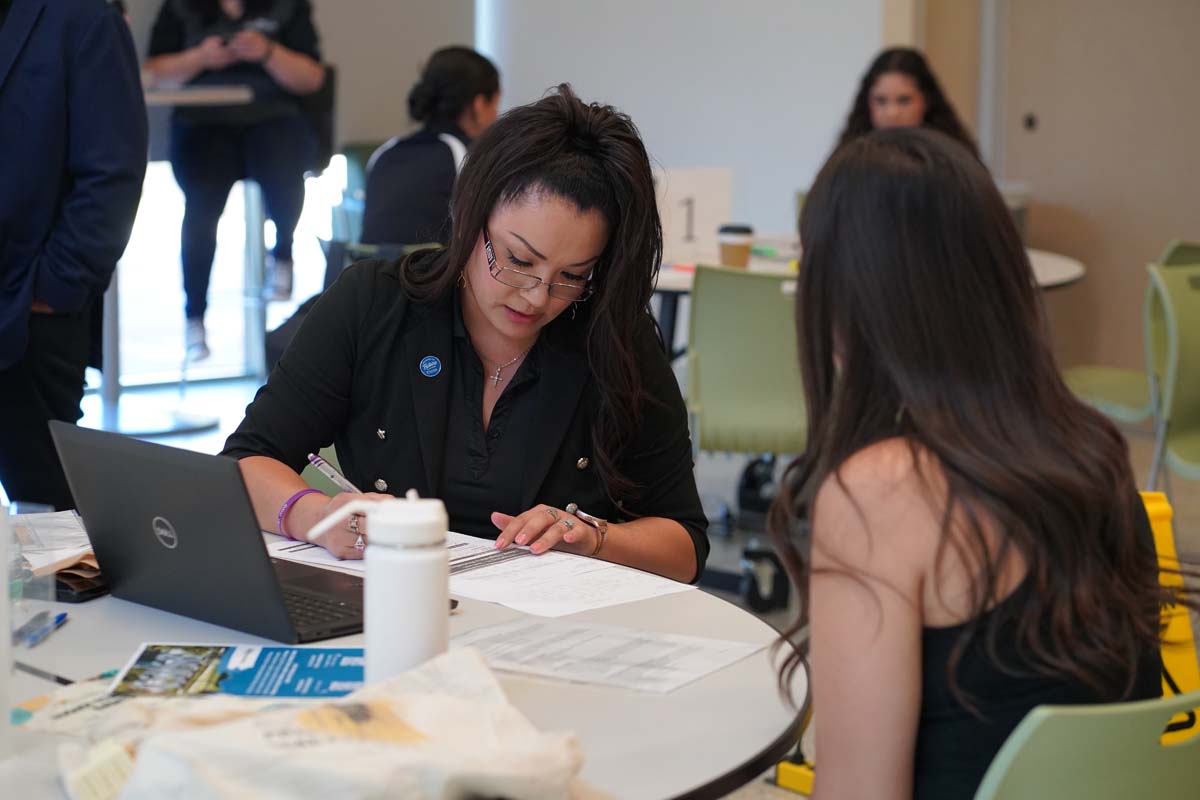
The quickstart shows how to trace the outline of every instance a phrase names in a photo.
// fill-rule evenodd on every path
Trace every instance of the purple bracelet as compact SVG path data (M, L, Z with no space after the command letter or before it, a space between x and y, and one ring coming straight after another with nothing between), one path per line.
M295 539L291 535L286 532L284 523L286 515L295 503L302 497L311 493L321 493L320 490L312 488L306 488L295 493L285 501L280 510L277 517L277 527L280 534L290 539Z

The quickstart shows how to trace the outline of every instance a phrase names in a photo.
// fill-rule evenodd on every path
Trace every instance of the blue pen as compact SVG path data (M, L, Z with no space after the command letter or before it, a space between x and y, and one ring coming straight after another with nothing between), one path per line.
M66 611L58 614L54 617L53 621L44 626L33 633L26 639L25 644L26 648L31 648L41 643L42 641L66 622L68 618Z

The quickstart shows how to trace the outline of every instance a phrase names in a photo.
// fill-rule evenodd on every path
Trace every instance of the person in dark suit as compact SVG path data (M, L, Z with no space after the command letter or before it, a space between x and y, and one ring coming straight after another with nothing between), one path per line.
M303 540L317 522L360 494L310 495L298 473L309 453L334 442L347 478L374 499L412 489L444 499L454 531L495 539L497 547L527 543L535 554L554 549L610 560L684 581L697 579L708 555L707 522L697 494L685 407L648 307L663 246L649 157L631 119L608 106L583 104L565 84L554 94L505 114L477 141L456 186L450 247L424 250L392 262L366 261L349 268L315 305L223 452L238 459L261 528ZM358 536L371 534L358 516L313 540L339 557L358 557Z
M500 77L495 65L472 48L445 47L433 53L407 99L410 117L424 126L407 138L395 137L380 147L368 160L362 238L365 244L398 244L449 243L450 200L458 173L470 144L496 119L500 96Z
M91 342L93 314L129 238L140 195L147 160L147 121L134 45L122 15L104 0L0 0L0 305L0 479L10 498L70 509L74 504L49 434L48 420L78 421Z

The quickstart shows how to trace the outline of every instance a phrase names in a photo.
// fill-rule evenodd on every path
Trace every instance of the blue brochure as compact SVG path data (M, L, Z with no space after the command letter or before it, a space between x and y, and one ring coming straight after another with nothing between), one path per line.
M112 689L114 695L139 696L195 696L216 693L251 697L306 698L341 697L363 686L363 650L359 648L321 648L236 645L222 646L175 644L144 644L115 680Z

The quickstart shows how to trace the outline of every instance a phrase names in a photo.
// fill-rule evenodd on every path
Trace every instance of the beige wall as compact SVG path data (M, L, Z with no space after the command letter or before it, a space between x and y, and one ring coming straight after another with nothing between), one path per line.
M427 56L437 48L451 44L474 45L475 0L312 0L315 21L319 32L324 59L338 68L337 133L340 141L381 141L412 128L406 105L407 94ZM139 52L144 58L149 32L163 0L125 0Z
M976 127L978 106L980 55L980 0L924 0L924 50L933 70L949 101L964 124L974 133Z
M922 47L923 24L922 19L926 0L882 0L882 44L884 48L893 47Z
M1029 235L1034 246L1071 255L1084 262L1089 274L1080 284L1046 293L1056 344L1062 364L1098 363L1136 367L1143 366L1140 318L1146 263L1155 259L1170 238L1200 238L1200 105L1196 102L1200 60L1196 39L1200 26L1200 4L1192 0L1158 0L1139 4L1122 0L1011 0L1008 19L1007 90L1004 105L1005 177L1029 180L1033 195ZM1026 130L1021 121L1028 112L1037 116L1037 129Z

